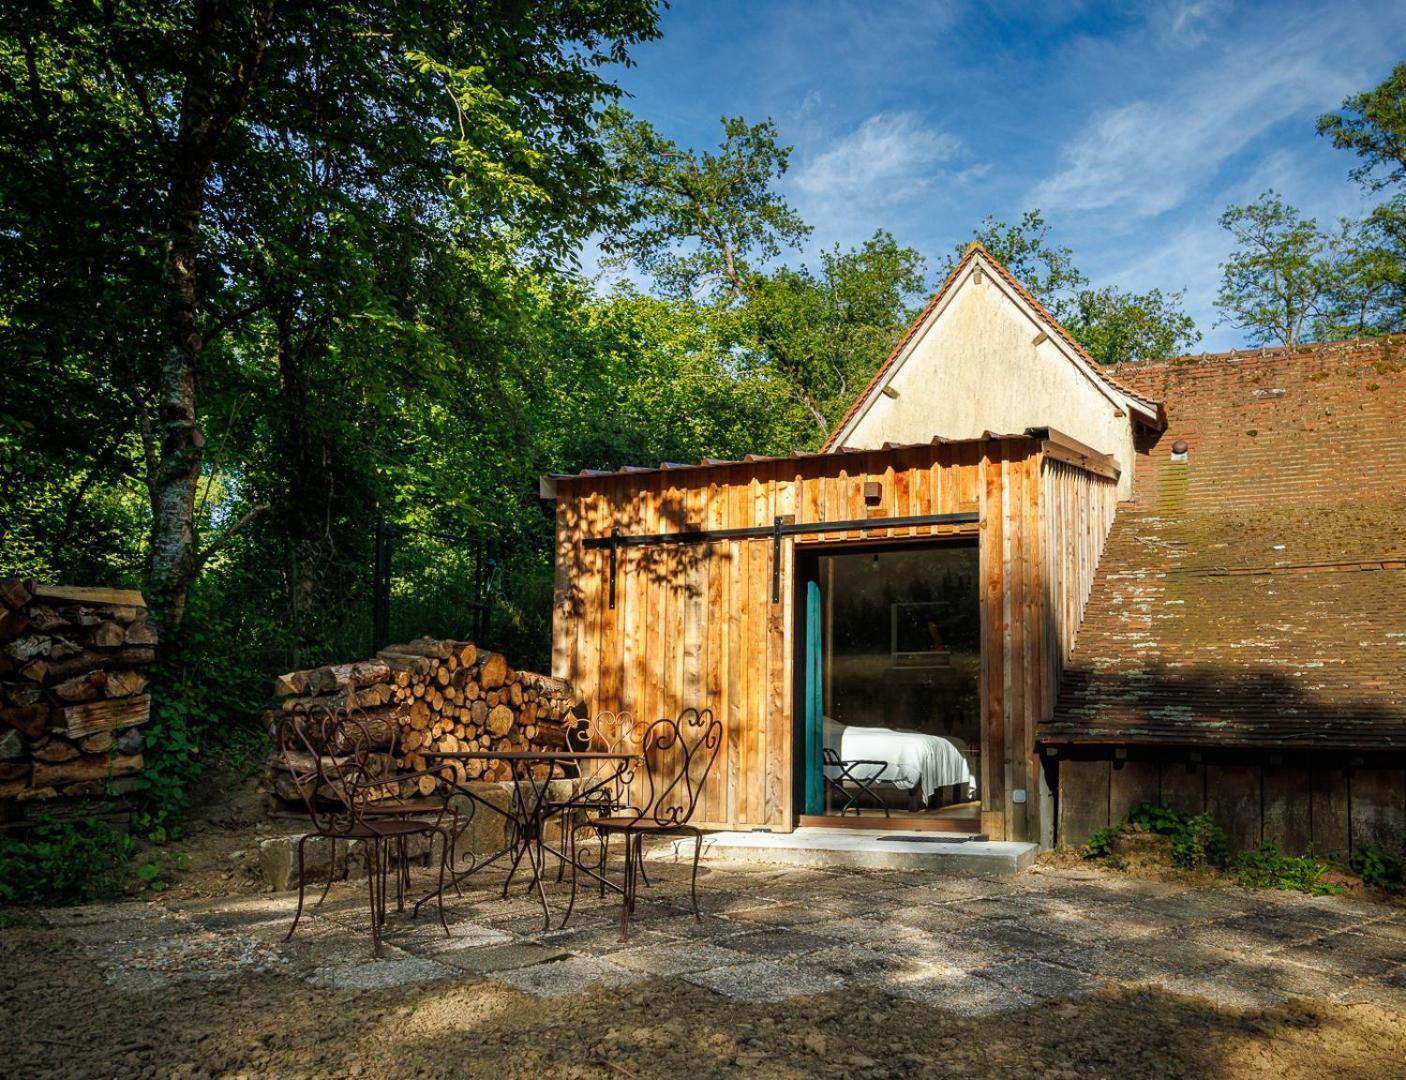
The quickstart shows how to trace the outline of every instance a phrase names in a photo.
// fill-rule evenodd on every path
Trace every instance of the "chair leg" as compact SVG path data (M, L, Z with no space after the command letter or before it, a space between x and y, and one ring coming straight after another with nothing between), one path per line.
M598 881L600 898L604 899L606 894L605 877L608 855L608 833L598 829L598 834L600 841L600 852L598 868L599 877Z
M444 876L452 842L451 838L440 829L440 834L444 836L444 843L440 863L438 887L436 893L439 918L447 937L451 936L446 920L443 897L444 889ZM433 840L431 839L430 847L432 851Z
M300 919L303 908L305 884L304 875L304 846L308 838L306 835L300 838L297 848L298 901L294 919L284 940L289 941L292 937Z
M325 900L328 894L335 875L335 863L336 837L328 837L329 849L329 862L327 878L324 888L315 906L320 907Z
M632 849L632 836L627 832L624 837L625 849L623 888L621 901L619 941L624 942L628 939L629 918L632 908L632 902L634 867L634 861Z
M381 855L379 842L375 840L366 840L367 850L368 889L369 895L371 931L373 946L373 955L378 958L382 956L382 950L380 934L381 922L378 886L383 893L384 882L381 878Z
M698 902L697 887L697 878L701 849L702 835L701 831L695 831L695 850L692 869L691 888L692 904L696 922L701 923L701 914Z
M651 883L645 871L642 843L643 838L641 835L639 844L637 847L637 854L638 870L641 880L646 888L652 888Z

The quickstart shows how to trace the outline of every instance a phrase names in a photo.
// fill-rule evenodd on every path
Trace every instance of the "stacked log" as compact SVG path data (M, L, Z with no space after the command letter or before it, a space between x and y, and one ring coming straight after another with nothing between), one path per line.
M274 693L283 700L265 717L271 726L301 706L354 707L370 733L374 750L385 755L384 768L401 774L437 770L441 778L425 775L399 785L401 797L425 796L447 789L449 780L501 781L511 779L509 765L500 761L438 759L433 752L550 750L564 748L566 724L576 701L570 685L562 680L513 669L502 654L479 650L473 643L424 638L383 649L374 659L286 673L275 680ZM301 795L280 753L271 760L272 792L283 802L296 802ZM335 758L343 747L319 747L321 754Z
M35 804L63 818L63 807L126 793L143 766L141 726L150 718L150 698L146 691L157 638L141 593L133 590L51 586L13 579L0 581L0 819L33 817Z

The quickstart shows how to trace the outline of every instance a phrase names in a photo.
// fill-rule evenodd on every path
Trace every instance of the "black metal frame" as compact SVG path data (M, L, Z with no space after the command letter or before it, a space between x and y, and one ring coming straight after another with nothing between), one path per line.
M394 574L393 561L396 539L414 534L469 546L473 556L473 600L468 605L470 616L469 637L478 644L485 644L492 616L493 594L499 589L502 569L496 539L473 536L464 536L404 526L378 517L375 532L375 550L373 562L372 634L372 652L379 651L390 642L391 594Z
M886 782L882 777L882 771L890 766L888 762L875 759L863 759L843 760L832 748L826 747L822 749L823 764L822 773L826 786L834 791L845 800L838 812L841 817L852 808L860 815L859 800L864 793L875 799L883 809L885 818L890 818L890 811L887 803L874 788L874 784ZM872 777L861 777L853 775L853 770L862 766L878 766L881 772ZM847 782L856 785L859 790L850 792L843 785ZM831 768L839 769L838 775L832 777L827 770Z
M781 545L783 537L857 531L874 532L934 525L976 524L980 519L977 512L956 513L798 523L781 516L775 517L772 525L713 530L687 530L671 533L639 534L623 534L616 525L607 536L585 538L582 545L587 549L607 549L609 553L609 608L615 609L616 596L617 552L621 546L710 543L728 540L770 538L773 546L772 565L772 603L780 603L781 563Z

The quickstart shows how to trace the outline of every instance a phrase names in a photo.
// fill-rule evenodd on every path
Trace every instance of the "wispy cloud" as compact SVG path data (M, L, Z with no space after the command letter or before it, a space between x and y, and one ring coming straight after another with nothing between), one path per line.
M857 127L802 164L793 177L795 187L811 199L828 202L847 202L857 199L873 202L892 203L908 199L933 183L935 166L958 157L964 148L961 138L929 128L915 112L904 112L872 114Z
M1297 42L1276 50L1280 57L1247 67L1241 57L1228 58L1217 70L1180 80L1161 100L1141 100L1096 112L1085 129L1062 149L1060 169L1033 187L1030 202L1050 211L1119 209L1135 216L1152 216L1182 204L1198 185L1214 178L1224 163L1273 125L1308 108L1335 101L1354 86L1354 80Z
M1200 45L1206 41L1213 24L1218 20L1226 6L1223 0L1194 0L1194 2L1176 4L1166 14L1166 34L1173 42L1182 46L1192 47Z

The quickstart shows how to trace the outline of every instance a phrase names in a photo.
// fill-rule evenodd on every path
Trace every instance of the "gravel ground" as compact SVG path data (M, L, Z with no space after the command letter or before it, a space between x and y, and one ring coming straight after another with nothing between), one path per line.
M341 885L284 945L292 898L285 896L192 897L38 912L0 934L0 1004L6 1017L5 1075L86 1077L717 1076L1155 1076L1400 1077L1406 1056L1406 921L1400 909L1360 900L1251 893L1048 868L1004 880L893 872L822 872L713 865L702 880L706 917L701 926L676 905L685 890L677 868L659 865L629 943L618 943L611 905L590 897L565 932L543 932L539 911L517 891L507 901L483 886L453 899L450 937L431 919L391 915L385 959L370 959L362 888Z

